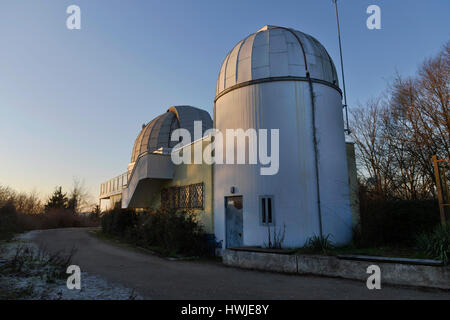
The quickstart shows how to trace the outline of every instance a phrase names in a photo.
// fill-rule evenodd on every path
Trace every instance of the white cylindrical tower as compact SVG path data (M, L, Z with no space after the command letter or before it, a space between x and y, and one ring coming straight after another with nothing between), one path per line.
M281 27L266 26L237 44L224 60L218 79L214 110L214 126L224 134L224 146L227 142L225 135L226 129L268 129L270 141L270 129L279 129L279 169L276 175L261 175L260 168L268 165L214 164L214 201L215 233L218 240L223 240L223 247L248 246L266 246L274 241L274 233L281 237L283 247L300 247L311 236L329 235L335 244L344 244L351 240L352 228L342 106L342 97L334 64L324 47L313 37L295 30Z

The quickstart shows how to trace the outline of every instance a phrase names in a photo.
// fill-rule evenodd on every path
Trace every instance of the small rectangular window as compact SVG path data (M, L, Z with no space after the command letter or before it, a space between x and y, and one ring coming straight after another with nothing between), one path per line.
M266 200L265 198L261 198L261 202L262 202L261 204L262 208L261 206L262 216L262 223L265 224L266 222L266 213L265 215L266 209Z
M271 198L267 198L268 205L267 206L267 222L270 224L272 224L272 200Z
M273 200L273 196L260 196L260 212L261 220L260 220L262 225L274 225L274 213Z

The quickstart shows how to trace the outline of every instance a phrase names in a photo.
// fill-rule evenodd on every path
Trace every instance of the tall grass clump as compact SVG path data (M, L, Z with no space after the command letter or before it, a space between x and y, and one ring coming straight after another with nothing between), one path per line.
M331 250L335 248L334 244L331 240L331 235L321 236L314 235L307 240L303 248L310 252L317 253L328 254Z
M62 251L51 253L44 248L39 248L39 249L29 246L25 246L21 245L16 247L14 254L0 262L1 270L1 275L5 276L26 277L39 276L49 283L53 283L58 279L66 279L67 276L66 271L68 266L72 264L72 259L76 251L75 248L68 252L64 252Z
M445 265L449 265L450 255L450 221L444 226L441 225L435 228L433 232L429 233L425 233L418 237L417 242L418 247L426 254L431 258L441 260Z

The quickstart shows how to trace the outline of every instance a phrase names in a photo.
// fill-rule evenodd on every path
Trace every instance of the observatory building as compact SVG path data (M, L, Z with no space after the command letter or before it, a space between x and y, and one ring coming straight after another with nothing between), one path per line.
M279 173L271 176L260 175L259 165L216 165L214 169L215 192L214 197L215 233L217 238L224 239L233 246L258 245L268 241L268 226L273 226L275 231L284 235L284 244L289 247L303 246L309 236L331 234L335 243L345 243L351 240L352 229L341 92L338 86L337 74L332 60L323 46L313 37L298 31L282 27L266 26L239 42L224 59L218 79L214 110L214 127L220 130L241 128L245 130L252 128L279 129ZM230 216L229 211L242 211L242 220ZM229 193L231 185L236 187L236 198ZM233 208L235 201L241 209Z
M146 125L136 139L127 173L102 184L100 198L108 207L118 203L125 208L156 209L161 206L177 209L195 209L207 231L214 235L224 248L248 246L267 246L275 234L282 242L282 247L300 247L313 235L330 235L334 244L345 244L351 240L353 226L358 220L356 197L356 171L353 145L345 142L342 96L334 63L324 47L313 37L299 31L282 27L266 26L241 41L225 56L217 81L213 123L207 112L193 107L173 107ZM202 120L202 131L213 128L223 133L228 129L256 129L279 130L279 169L275 175L261 175L262 164L173 164L170 154L174 146L170 141L170 134L177 128L185 128L192 132L194 120ZM192 143L200 144L202 152L212 139L208 135ZM277 149L269 143L269 152ZM224 133L224 154L227 137Z

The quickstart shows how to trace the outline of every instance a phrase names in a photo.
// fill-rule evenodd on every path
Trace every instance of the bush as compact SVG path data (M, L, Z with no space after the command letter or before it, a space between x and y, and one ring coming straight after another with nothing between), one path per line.
M361 199L360 203L361 225L361 233L358 237L359 242L357 246L374 246L383 245L406 246L414 246L418 235L425 232L430 232L439 222L439 208L437 202L432 200L393 200L371 199Z
M114 209L103 214L101 221L102 231L105 233L120 237L124 237L126 233L132 229L136 229L139 222L138 216L134 210L120 209Z
M39 214L18 214L18 221L24 230L49 229L61 228L82 227L86 227L97 226L99 223L89 218L90 217L74 213L73 211L66 209L52 209L47 212Z
M166 211L159 211L152 213L147 212L138 214L131 210L115 209L103 214L101 223L103 232L109 234L120 237L126 241L140 246L153 249L158 248L161 253L165 255L181 254L191 256L204 256L210 254L207 238L202 226L198 223L193 215L186 212Z
M431 258L441 260L445 265L449 265L450 253L450 220L446 226L438 226L433 232L429 233L425 233L418 237L417 242L418 247Z
M179 253L187 255L205 255L207 248L205 234L203 229L194 218L191 214L185 212L167 211L161 211L148 215L145 220L142 227L142 233L145 244L152 246L160 246L168 253Z
M331 235L323 236L319 236L315 235L307 240L306 244L303 248L313 253L321 253L326 254L330 251L335 248L335 247L330 239Z
M36 194L32 194L18 193L9 188L0 186L0 240L9 240L16 233L30 230L75 227L84 227L99 226L99 221L98 217L99 207L89 216L77 213L73 209L69 209L52 205L45 210Z
M26 214L16 211L15 205L8 203L1 207L0 208L0 240L8 240L12 238L15 233L31 230L77 227L84 227L97 226L99 222L87 216L76 214L69 210L65 209L52 209L45 213L37 214Z
M4 205L5 206L0 207L0 240L8 240L16 233L22 231L21 227L18 220L18 214L13 203L9 202Z

